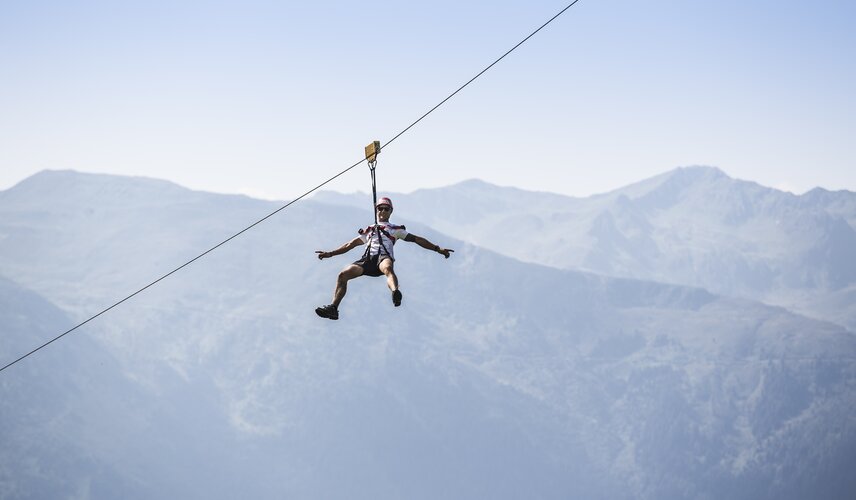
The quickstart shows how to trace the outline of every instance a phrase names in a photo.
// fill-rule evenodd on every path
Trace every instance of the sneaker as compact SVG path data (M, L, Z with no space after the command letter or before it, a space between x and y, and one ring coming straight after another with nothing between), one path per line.
M322 306L315 309L316 314L321 317L333 320L337 320L339 316L338 311L336 306L329 304L331 305Z
M395 290L392 294L392 300L395 307L399 307L401 304L402 298L402 294L399 290Z

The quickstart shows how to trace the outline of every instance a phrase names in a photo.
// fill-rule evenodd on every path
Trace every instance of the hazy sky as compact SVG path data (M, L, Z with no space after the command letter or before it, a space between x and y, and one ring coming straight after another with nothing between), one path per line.
M279 198L295 197L361 158L363 146L375 138L385 142L567 4L571 0L394 2L180 1L0 1L0 190L42 169L63 169L165 178L192 188ZM409 191L476 178L503 185L578 195L607 191L682 165L714 165L735 177L798 192L815 187L856 190L856 4L847 1L735 0L582 0L556 21L390 146L380 157L378 176L380 191ZM341 192L370 189L368 170L362 166L328 186Z

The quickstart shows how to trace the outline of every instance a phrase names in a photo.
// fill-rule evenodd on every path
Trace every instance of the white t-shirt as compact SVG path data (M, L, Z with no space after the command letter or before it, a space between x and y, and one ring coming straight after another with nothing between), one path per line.
M384 255L388 254L394 261L394 243L399 239L403 239L408 235L405 226L392 224L388 223L379 223L379 228L383 229L386 233L379 231L372 231L373 226L369 226L360 233L360 238L370 247L369 256L374 256L379 254ZM381 239L383 244L383 248L381 248ZM392 238L387 237L387 234Z

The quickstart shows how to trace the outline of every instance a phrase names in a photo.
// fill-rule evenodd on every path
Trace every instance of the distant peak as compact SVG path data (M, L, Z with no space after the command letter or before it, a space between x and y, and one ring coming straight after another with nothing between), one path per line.
M684 189L700 185L705 185L721 181L733 179L717 167L703 166L686 166L679 167L661 176L662 181L659 185L659 189Z
M493 185L483 180L476 178L472 178L464 180L458 183L458 185L469 186L493 186Z
M499 186L489 183L480 179L475 178L471 178L452 185L453 188L474 189L480 190L487 189L494 189L499 188Z
M683 166L665 172L607 193L606 196L613 196L624 195L633 200L657 193L670 192L674 195L698 184L708 183L731 178L718 168L709 166Z
M856 192L852 192L847 190L830 190L820 187L816 187L798 196L803 199L814 202L831 203L837 202L852 203L856 202Z
M63 170L53 170L47 169L38 172L22 180L12 187L11 190L23 190L37 188L42 189L47 186L57 185L58 186L90 174L85 174L72 170L67 169Z
M487 191L507 189L476 178L472 178L442 187L426 188L418 189L411 194L430 192L451 190L453 192L469 192L482 193Z
M139 182L177 185L169 181L145 177L83 172L70 169L45 169L23 180L18 184L35 183L51 183L71 181L86 182Z
M553 196L565 196L554 193L538 191L514 186L504 186L491 183L480 179L472 178L450 186L451 188L482 193L480 192L501 192L505 193L512 192L517 193L540 194L545 194Z
M20 197L32 199L70 200L97 199L102 203L108 203L108 199L120 204L134 199L155 200L167 197L186 198L193 191L172 182L153 178L95 173L86 173L73 170L43 170L23 180L5 192L4 196Z
M45 169L34 174L23 180L22 182L35 181L41 181L57 179L64 179L79 175L86 175L84 173L69 169Z
M683 177L695 179L705 179L728 178L729 176L723 171L717 167L709 166L696 165L694 166L685 166L679 167L671 171L671 175L679 175Z

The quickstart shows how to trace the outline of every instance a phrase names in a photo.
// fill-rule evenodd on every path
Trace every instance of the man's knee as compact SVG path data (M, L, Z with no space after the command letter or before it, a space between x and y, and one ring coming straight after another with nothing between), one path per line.
M337 281L338 283L343 285L347 283L351 279L358 277L362 274L361 269L357 268L356 269L352 266L344 269L338 274Z
M380 264L379 269L384 275L389 276L394 275L393 263L390 259L386 259Z
M343 270L338 274L337 281L340 284L345 284L352 278L351 274L347 270Z

